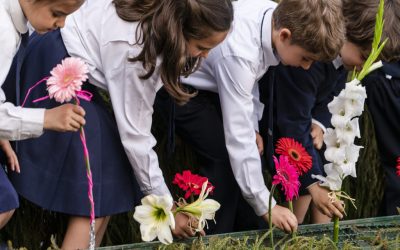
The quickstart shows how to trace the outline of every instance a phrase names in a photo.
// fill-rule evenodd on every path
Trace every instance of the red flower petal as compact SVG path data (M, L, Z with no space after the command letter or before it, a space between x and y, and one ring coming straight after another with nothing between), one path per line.
M311 169L312 165L312 158L305 149L300 143L291 138L280 138L277 143L275 153L280 154L288 157L290 164L292 164L297 170L300 175L301 175L307 172Z
M190 197L192 195L199 195L201 192L202 186L204 182L205 182L209 180L205 177L199 176L200 175L192 174L190 170L185 170L181 174L177 173L174 178L173 183L174 184L178 185L183 191L186 191L184 198L186 199ZM214 187L209 181L206 188L211 188L210 194L214 189Z
M397 167L396 165L397 172L396 172L399 177L400 175L400 157L398 157L397 162Z

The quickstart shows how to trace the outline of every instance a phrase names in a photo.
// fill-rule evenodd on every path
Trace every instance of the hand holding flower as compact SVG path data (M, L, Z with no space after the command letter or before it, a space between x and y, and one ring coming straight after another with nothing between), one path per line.
M316 183L307 188L310 193L312 197L313 202L322 213L331 218L334 216L340 217L338 218L342 219L343 218L344 208L341 201L337 200L333 202L330 200L328 195L330 191L323 187L322 187Z
M273 213L272 220L272 224L279 228L280 229L285 231L289 233L297 231L298 223L296 216L287 208L279 205L275 205L271 210L272 215ZM269 214L267 213L262 216L265 221L269 223Z
M44 117L44 129L48 130L52 130L60 132L71 132L69 131L75 132L79 130L81 126L84 126L86 122L84 118L85 112L83 108L77 105L71 104L66 104L50 109L46 109Z

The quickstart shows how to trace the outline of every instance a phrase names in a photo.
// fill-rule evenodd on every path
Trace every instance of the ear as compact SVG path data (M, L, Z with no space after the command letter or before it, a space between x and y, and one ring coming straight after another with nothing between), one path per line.
M283 42L290 41L291 39L291 32L290 30L286 28L283 28L279 30L279 39Z

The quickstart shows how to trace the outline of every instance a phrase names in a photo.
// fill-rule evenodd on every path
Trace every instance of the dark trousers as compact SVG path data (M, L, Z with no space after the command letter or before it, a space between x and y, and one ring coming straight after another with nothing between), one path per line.
M216 200L221 204L221 208L216 212L216 224L209 222L209 229L205 231L209 234L224 233L230 232L257 229L266 226L261 218L256 215L254 211L244 199L232 171L225 142L223 125L218 95L214 93L206 91L199 91L198 95L190 100L186 105L180 106L175 104L174 121L176 134L180 136L183 141L192 146L198 156L199 162L199 174L208 178L215 187L214 193L209 197ZM163 88L158 93L155 102L155 109L158 113L163 114L166 121L170 120L166 117L171 113L171 99Z

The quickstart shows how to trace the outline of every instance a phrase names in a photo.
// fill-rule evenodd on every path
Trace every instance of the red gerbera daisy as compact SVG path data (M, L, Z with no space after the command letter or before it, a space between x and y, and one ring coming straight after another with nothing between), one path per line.
M397 172L396 172L399 177L400 175L400 157L398 157L397 162L397 167L396 165Z
M200 175L192 174L190 170L186 170L181 174L177 173L174 178L173 183L174 184L178 185L182 190L186 191L184 198L187 199L192 195L199 195L201 192L202 186L204 182L209 180L205 177L199 176ZM211 189L210 194L214 189L214 187L209 181L207 185L207 191L210 187Z
M312 166L312 158L305 149L300 143L291 138L280 138L277 143L276 148L276 150L275 150L277 154L284 155L288 157L289 161L297 170L299 174L300 175L301 175L307 172Z
M286 201L292 201L294 197L298 197L298 193L300 185L299 179L299 175L295 168L290 163L287 156L281 155L278 160L275 156L273 156L277 173L273 177L272 185L276 185L281 184L286 197Z

